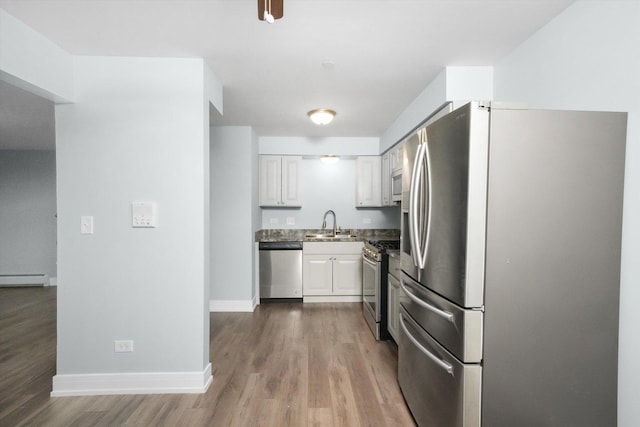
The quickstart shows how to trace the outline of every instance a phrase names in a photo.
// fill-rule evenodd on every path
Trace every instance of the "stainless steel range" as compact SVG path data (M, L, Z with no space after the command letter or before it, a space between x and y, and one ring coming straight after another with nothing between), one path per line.
M386 251L390 249L399 249L399 241L395 240L370 240L365 242L362 253L363 257L363 309L364 317L377 340L386 340L390 338L387 328L387 317L388 309L387 292L388 256Z

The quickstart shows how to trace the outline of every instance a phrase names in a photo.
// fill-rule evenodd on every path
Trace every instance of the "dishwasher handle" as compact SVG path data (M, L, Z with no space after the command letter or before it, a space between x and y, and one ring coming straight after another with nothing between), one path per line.
M259 250L303 250L303 245L301 241L278 241L276 242L259 242Z

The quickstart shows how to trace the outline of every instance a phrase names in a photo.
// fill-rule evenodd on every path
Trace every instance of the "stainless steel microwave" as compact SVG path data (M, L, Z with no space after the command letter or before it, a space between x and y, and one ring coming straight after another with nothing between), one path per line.
M393 172L391 176L391 202L402 202L402 168Z

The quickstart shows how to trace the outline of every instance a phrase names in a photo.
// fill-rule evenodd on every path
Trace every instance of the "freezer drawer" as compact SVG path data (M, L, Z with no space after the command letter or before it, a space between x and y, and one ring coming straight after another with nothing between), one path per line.
M441 346L414 321L405 309L401 307L398 349L399 354L398 379L406 401L418 425L423 426L452 427L480 427L481 388L482 368L479 364L463 364Z
M475 309L465 309L449 301L414 281L411 277L403 272L400 284L401 288L400 303L417 322L423 328L451 353L465 363L478 363L482 361L483 353L483 312Z

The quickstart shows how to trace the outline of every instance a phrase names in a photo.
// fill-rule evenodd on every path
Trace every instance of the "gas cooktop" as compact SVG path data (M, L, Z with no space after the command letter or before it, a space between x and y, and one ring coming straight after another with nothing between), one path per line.
M365 243L371 247L382 253L386 252L387 250L396 249L400 249L400 244L399 240L369 240Z

